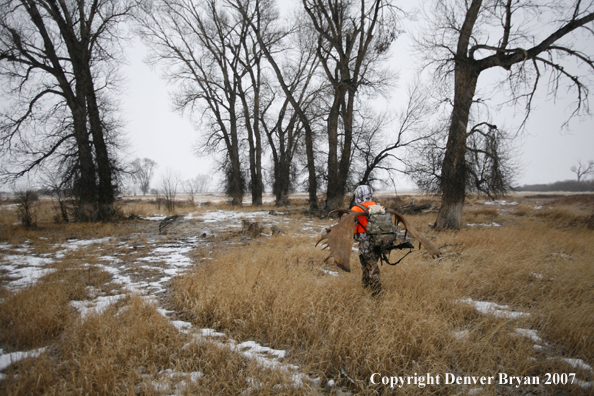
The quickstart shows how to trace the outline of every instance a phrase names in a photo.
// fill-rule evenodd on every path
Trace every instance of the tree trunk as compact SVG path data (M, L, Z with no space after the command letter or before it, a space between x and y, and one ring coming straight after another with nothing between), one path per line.
M275 202L276 206L289 206L289 201L288 197L290 184L290 166L287 159L286 153L281 153L278 163L275 167L275 179L273 188L275 195Z
M308 199L309 203L309 209L312 211L318 209L317 198L317 181L316 174L314 153L313 146L313 132L310 127L308 123L306 126L304 122L305 131L305 140L307 161L308 177L308 191L309 195Z
M262 203L263 185L262 181L261 164L261 147L259 141L255 142L255 141L260 139L255 139L251 132L248 131L250 165L251 191L252 201L252 205L261 207Z
M280 122L278 126L279 130L278 134L279 142L278 152L273 140L270 137L270 145L272 149L274 172L274 177L272 189L275 196L275 206L287 206L289 202L288 199L288 193L290 181L290 175L287 155L285 145L284 143L285 135L282 130L282 126Z
M251 118L246 96L246 94L241 84L241 81L238 77L238 88L243 106L249 146L249 157L251 185L252 206L262 206L262 199L263 189L261 159L262 153L260 129L260 66L258 61L254 67L256 68L256 74L250 71L254 93L252 113Z
M339 178L338 143L338 126L340 113L341 97L341 93L339 89L335 87L335 92L334 101L329 111L327 123L328 145L328 160L327 176L328 178L327 187L326 210L332 210L341 208L344 197L344 186Z
M328 121L329 141L330 148L329 152L328 171L328 187L326 207L329 210L339 209L343 206L349 174L351 162L352 144L352 129L353 123L354 101L356 90L352 86L347 90L341 86L336 91L335 101L336 109L334 105L330 112ZM338 122L339 116L342 121L344 132L344 136L340 153L340 160L338 160L338 152L339 148L338 135ZM348 70L343 70L343 75L348 75ZM330 159L330 153L332 153L332 162Z
M89 141L87 132L85 110L79 106L72 107L74 130L74 134L77 144L78 165L80 174L75 187L75 194L77 197L77 206L75 212L75 221L94 221L96 218L96 199L97 189L95 177L95 166L93 160L91 145Z
M255 165L256 170L255 185L252 186L253 190L252 195L252 205L262 206L263 203L262 198L264 190L262 178L262 162L261 158L262 156L261 137L259 127L255 127L255 137L256 143L255 154L256 158Z
M353 115L354 111L354 101L356 89L351 88L348 90L347 103L342 105L343 110L341 116L343 122L344 134L344 138L339 165L338 174L339 188L336 192L336 196L335 201L336 205L334 209L340 208L343 206L350 169L351 164L352 146Z
M113 205L115 198L115 191L112 178L112 167L104 137L104 131L98 106L93 83L90 74L90 70L88 70L88 75L84 78L87 92L87 105L89 116L91 134L93 138L93 143L95 150L95 155L97 164L98 184L97 200L98 204L98 220L107 220L113 217L114 213Z
M446 148L441 175L442 198L441 207L434 225L436 229L460 229L462 213L465 197L467 174L466 167L466 151L467 129L469 118L469 114L476 88L479 71L469 60L456 62L454 103Z
M249 147L249 157L250 187L253 206L261 206L263 189L261 162L262 149L261 144L260 117L261 117L260 100L261 76L261 68L259 56L255 56L252 64L250 60L252 53L247 44L246 37L241 37L242 45L244 49L245 58L244 62L235 60L239 59L239 54L235 54L234 61L229 64L233 72L242 106L245 125ZM251 107L248 101L248 93L244 90L242 82L242 75L246 70L249 74L253 96ZM240 65L247 70L238 68Z
M234 110L236 101L232 97L229 101L230 105L230 129L231 145L229 150L230 162L230 178L231 176L230 185L230 195L232 199L232 206L241 206L243 201L244 189L243 177L241 169L241 165L239 153L239 144L237 132L237 118Z
M230 153L230 162L229 185L230 189L229 194L232 199L231 205L235 206L241 206L243 199L243 186L242 179L240 162L238 153L236 152L234 153Z

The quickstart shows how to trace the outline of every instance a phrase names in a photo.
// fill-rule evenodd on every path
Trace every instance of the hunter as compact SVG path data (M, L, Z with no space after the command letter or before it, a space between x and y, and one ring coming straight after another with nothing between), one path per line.
M356 225L354 233L354 240L359 242L359 258L362 268L362 283L364 288L369 288L372 292L372 296L376 296L381 293L381 287L380 272L378 262L381 256L381 252L380 248L375 248L371 247L366 231L367 221L367 217L361 216L356 218ZM355 205L350 209L354 211L362 212L365 211L356 204L358 204L368 208L376 204L373 200L373 191L371 187L366 185L360 185L355 189L354 198Z

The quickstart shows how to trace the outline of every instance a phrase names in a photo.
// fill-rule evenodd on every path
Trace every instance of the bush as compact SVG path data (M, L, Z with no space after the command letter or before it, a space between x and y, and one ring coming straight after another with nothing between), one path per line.
M24 190L19 190L15 191L15 193L17 204L17 216L21 223L24 227L29 228L36 226L36 217L35 204L39 199L38 193L29 189Z

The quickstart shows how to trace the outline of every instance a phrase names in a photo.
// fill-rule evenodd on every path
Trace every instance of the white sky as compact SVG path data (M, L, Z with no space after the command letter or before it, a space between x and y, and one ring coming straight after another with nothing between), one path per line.
M147 157L154 160L159 164L153 185L166 170L177 171L184 180L199 174L210 174L215 176L215 162L208 157L198 158L194 153L199 135L188 118L172 111L169 90L166 82L160 78L159 70L153 70L142 61L147 49L138 41L128 52L129 64L122 67L122 71L127 77L127 88L122 99L122 113L127 122L125 130L130 144L129 151L131 159ZM528 124L527 133L519 138L521 171L516 180L518 185L556 182L560 180L574 179L575 175L569 168L580 160L586 162L594 157L594 119L589 117L571 122L569 131L561 132L561 125L567 117L567 109L573 97L553 103L540 94L535 109ZM395 45L395 52L399 55L395 58L394 65L400 72L401 77L395 94L404 96L408 79L412 78L416 66L410 55L409 39L405 36L398 39ZM493 121L498 125L513 123L513 115L496 114ZM413 187L410 181L400 178L398 189ZM485 77L481 76L480 82L486 83Z

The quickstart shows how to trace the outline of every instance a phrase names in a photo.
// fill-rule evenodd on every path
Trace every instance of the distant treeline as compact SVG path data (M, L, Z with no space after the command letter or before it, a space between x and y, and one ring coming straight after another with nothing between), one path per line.
M517 191L536 191L540 192L557 191L580 192L589 192L594 191L594 180L582 181L578 182L574 180L568 180L564 181L560 181L553 183L549 184L545 184L525 185L517 188Z

